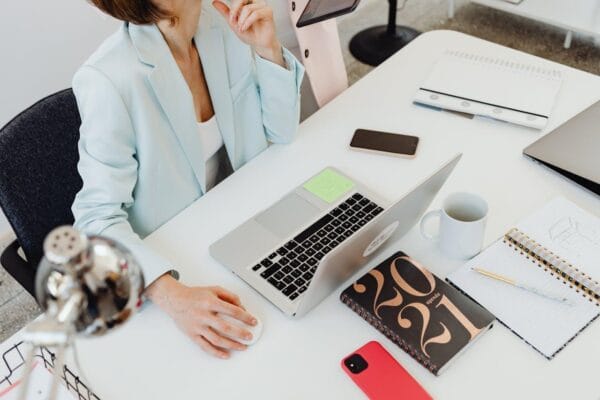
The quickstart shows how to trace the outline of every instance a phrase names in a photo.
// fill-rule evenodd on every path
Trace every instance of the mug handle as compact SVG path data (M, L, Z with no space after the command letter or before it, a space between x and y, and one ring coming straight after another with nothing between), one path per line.
M433 241L437 241L439 238L439 231L436 235L432 235L426 232L425 226L429 220L433 219L434 218L440 218L441 216L441 210L435 210L427 213L422 219L420 223L420 230L423 237L429 240Z

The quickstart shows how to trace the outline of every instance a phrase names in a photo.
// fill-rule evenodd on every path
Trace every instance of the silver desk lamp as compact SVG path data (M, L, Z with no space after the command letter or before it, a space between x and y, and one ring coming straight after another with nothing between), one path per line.
M39 265L36 277L36 298L45 311L43 318L31 324L26 330L24 340L32 346L26 362L26 372L19 397L23 400L27 398L28 384L34 354L36 347L55 347L57 352L53 383L50 390L49 400L54 400L63 369L65 352L72 344L75 336L91 337L102 335L126 322L142 304L141 295L144 288L143 276L140 268L129 251L114 241L100 236L85 236L69 226L62 226L53 230L44 241L44 257Z

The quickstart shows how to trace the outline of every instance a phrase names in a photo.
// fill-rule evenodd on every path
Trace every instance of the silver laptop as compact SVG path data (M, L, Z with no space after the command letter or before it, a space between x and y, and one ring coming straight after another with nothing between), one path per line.
M599 127L600 119L600 101L599 101L527 147L523 151L525 155L562 174L600 196L600 131Z
M378 253L385 243L403 235L416 224L461 158L458 154L394 204L388 205L366 186L332 167L324 169L270 207L256 215L210 246L209 250L212 257L230 269L290 317L301 317L309 311L335 290Z

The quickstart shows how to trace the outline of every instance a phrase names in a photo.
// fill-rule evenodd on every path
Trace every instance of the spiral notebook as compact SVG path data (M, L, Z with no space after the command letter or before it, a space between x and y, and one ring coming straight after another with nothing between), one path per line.
M445 52L435 65L429 76L421 85L414 98L415 103L439 109L443 109L487 117L542 130L548 121L561 86L562 78L560 71L531 64L525 64L508 60L477 55L459 51L450 51Z
M600 315L600 219L563 198L557 198L517 225L502 238L448 277L448 280L494 314L496 318L548 359L552 358ZM478 274L471 268L481 268L515 280L529 286L568 299L565 304Z
M25 327L0 344L0 400L18 400L21 393L27 356L31 348L29 344L23 341L24 337ZM27 400L48 400L50 393L50 385L56 369L56 355L47 347L36 348L33 360L33 370L28 383ZM62 384L58 385L55 400L101 400L98 396L94 394L90 388L89 383L82 380L73 365L64 364L60 375ZM40 320L44 316L39 316L36 321Z
M342 293L340 299L362 318L394 342L422 365L436 375L440 374L456 357L473 344L475 340L491 327L494 319L492 314L447 283L436 276L418 262L402 252L397 252L362 277Z

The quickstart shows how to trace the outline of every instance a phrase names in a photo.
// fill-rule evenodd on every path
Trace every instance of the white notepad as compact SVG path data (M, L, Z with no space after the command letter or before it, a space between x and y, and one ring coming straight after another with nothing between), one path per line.
M448 276L448 280L493 313L496 318L550 360L600 314L600 283L600 219L563 198L557 198L520 223L506 235L458 270ZM529 286L567 298L571 305L561 303L486 277L473 271L475 266L516 280Z
M544 128L550 116L562 82L561 71L506 60L476 55L458 51L446 51L436 64L427 79L423 82L414 98L415 103L497 119L538 129Z

